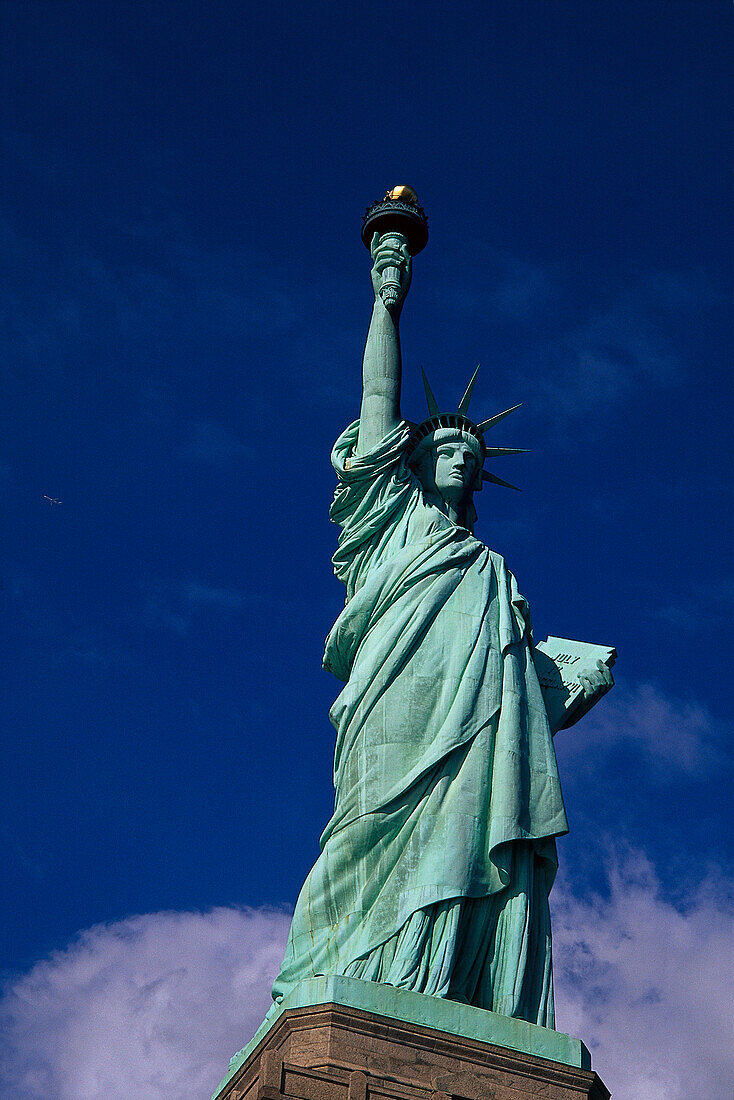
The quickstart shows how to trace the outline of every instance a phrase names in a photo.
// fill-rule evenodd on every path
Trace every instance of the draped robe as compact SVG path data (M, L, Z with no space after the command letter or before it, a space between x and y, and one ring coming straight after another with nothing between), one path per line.
M334 766L335 810L321 838L321 854L307 878L296 905L283 966L272 991L276 1002L300 979L322 974L345 974L470 1003L551 1027L554 1023L548 897L557 866L554 837L568 831L551 732L533 658L529 611L504 560L428 502L406 458L410 428L403 421L370 453L356 456L358 421L338 439L331 458L339 480L330 516L342 528L333 566L347 589L347 603L327 638L323 665L346 684L329 712L336 734Z

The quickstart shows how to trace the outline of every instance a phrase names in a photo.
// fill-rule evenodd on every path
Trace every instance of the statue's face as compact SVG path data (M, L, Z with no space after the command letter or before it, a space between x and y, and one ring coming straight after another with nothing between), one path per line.
M449 441L438 444L434 449L435 459L433 477L436 491L443 500L454 505L462 504L470 496L476 481L477 460L470 446L462 440Z

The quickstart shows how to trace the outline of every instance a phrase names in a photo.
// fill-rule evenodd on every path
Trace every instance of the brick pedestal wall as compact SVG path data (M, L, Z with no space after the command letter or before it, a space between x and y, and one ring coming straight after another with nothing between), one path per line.
M461 1037L337 1004L290 1009L282 1015L218 1094L217 1100L531 1100L609 1100L609 1092L594 1072L502 1047Z

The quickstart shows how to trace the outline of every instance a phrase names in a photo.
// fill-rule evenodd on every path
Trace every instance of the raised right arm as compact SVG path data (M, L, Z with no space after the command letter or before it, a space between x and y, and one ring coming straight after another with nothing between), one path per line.
M401 352L399 334L399 319L404 299L410 285L411 263L407 245L401 245L393 234L378 238L376 233L371 248L373 258L372 279L375 299L363 357L363 391L357 453L364 454L376 446L400 421ZM388 309L380 295L383 271L388 267L399 271L400 289L395 303Z

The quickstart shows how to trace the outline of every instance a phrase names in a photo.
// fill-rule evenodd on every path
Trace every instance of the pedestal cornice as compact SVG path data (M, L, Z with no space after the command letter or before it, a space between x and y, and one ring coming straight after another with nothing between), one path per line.
M456 1100L606 1100L610 1095L596 1074L591 1071L589 1054L583 1044L563 1034L466 1006L353 979L324 978L302 983L264 1023L249 1045L232 1060L229 1073L215 1095L218 1100ZM469 1021L473 1034L460 1034L459 1025ZM454 1027L434 1026L439 1019L450 1023L453 1017ZM515 1046L506 1045L515 1030ZM520 1049L520 1043L537 1049ZM484 1037L477 1036L483 1024Z

